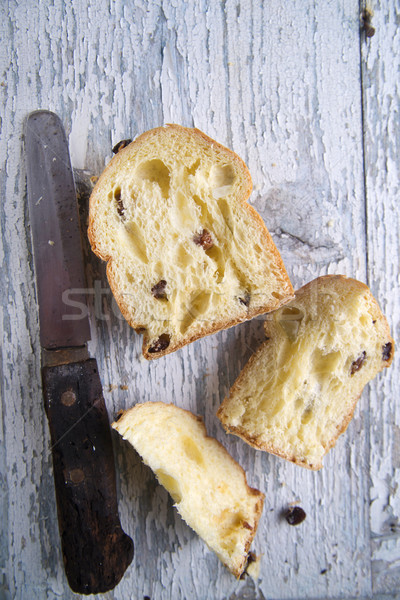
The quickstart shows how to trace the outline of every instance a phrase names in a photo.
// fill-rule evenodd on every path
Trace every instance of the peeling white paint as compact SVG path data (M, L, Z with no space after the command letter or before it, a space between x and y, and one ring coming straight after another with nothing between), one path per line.
M88 140L88 136L91 120L91 115L89 106L85 104L72 114L72 125L69 137L69 143L71 163L73 168L78 169L86 169L86 159Z

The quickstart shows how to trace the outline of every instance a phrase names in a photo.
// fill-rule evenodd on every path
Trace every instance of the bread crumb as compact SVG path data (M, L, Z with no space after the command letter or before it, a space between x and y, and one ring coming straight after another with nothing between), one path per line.
M118 386L114 384L109 384L109 392L113 391L113 390L117 389Z
M114 421L116 422L123 416L124 412L124 411L125 410L121 409L116 413Z
M293 501L289 503L288 504L289 507L293 507L299 505L301 503L300 500L300 499Z
M262 554L258 555L258 556L253 553L252 554L252 558L251 562L249 562L247 567L246 570L247 574L255 581L260 578L260 569Z
M121 390L127 390L129 389L127 385L121 385L119 386Z

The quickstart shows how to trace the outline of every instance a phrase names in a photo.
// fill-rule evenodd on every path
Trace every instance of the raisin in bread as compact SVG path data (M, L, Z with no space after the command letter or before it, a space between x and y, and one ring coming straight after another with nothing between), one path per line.
M265 324L267 340L252 357L241 373L218 411L218 416L227 431L236 434L256 448L267 451L311 469L322 468L322 457L336 442L339 435L345 431L352 417L358 399L365 385L380 371L391 364L394 350L394 343L386 320L367 286L358 281L340 276L325 276L314 280L297 291L294 300L271 315Z
M149 402L137 405L125 412L112 426L128 441L132 444L143 460L154 472L159 481L171 495L178 511L185 521L202 538L234 575L239 577L246 567L250 545L254 537L264 502L264 494L248 486L244 471L216 439L208 437L202 419L173 405L160 402Z
M260 216L247 202L252 186L249 170L238 156L197 130L175 125L167 125L147 132L119 151L104 170L91 195L88 233L92 250L107 263L108 280L123 315L132 327L144 333L143 354L148 359L159 357L199 338L276 308L293 297L293 290L280 256Z

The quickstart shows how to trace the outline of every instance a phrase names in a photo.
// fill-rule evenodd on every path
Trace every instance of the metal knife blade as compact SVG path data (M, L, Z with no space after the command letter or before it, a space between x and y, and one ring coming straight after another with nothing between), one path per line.
M83 291L85 284L76 196L66 137L61 121L56 115L48 111L37 111L27 117L25 132L28 194L38 291L42 351L42 377L44 404L49 424L59 528L65 570L70 587L74 592L86 594L102 593L116 587L133 558L133 541L122 529L118 514L115 468L110 427L96 361L88 357L86 342L90 337L89 323ZM75 293L73 303L67 294L78 290L82 293Z
M27 162L28 200L33 243L39 307L40 331L41 347L48 349L83 345L90 337L88 314L84 292L85 282L75 189L66 136L61 122L57 115L48 111L37 111L30 114L26 122L25 133L25 147Z

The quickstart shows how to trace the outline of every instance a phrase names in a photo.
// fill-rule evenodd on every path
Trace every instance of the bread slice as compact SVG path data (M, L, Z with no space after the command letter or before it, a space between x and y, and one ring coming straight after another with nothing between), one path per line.
M250 545L255 535L264 500L264 494L248 486L244 471L216 439L208 437L202 419L187 411L170 404L159 402L148 402L144 404L138 404L124 413L112 426L128 441L132 444L143 460L154 472L159 481L167 490L175 501L177 510L186 522L209 546L237 578L241 575L246 566Z
M293 297L293 290L280 256L260 216L247 202L252 186L250 175L242 159L198 130L175 125L169 125L146 132L116 154L99 179L90 198L89 225L88 235L93 250L99 257L108 262L107 271L109 283L122 314L132 327L144 333L143 354L148 359L157 358L197 339L276 308Z
M218 416L227 431L236 434L256 448L270 452L302 466L314 469L322 468L322 458L346 429L352 417L358 399L365 385L380 371L391 364L394 351L394 343L386 320L367 286L358 281L340 276L325 276L317 279L298 290L293 301L272 314L265 324L267 340L252 357L241 373L218 411Z

